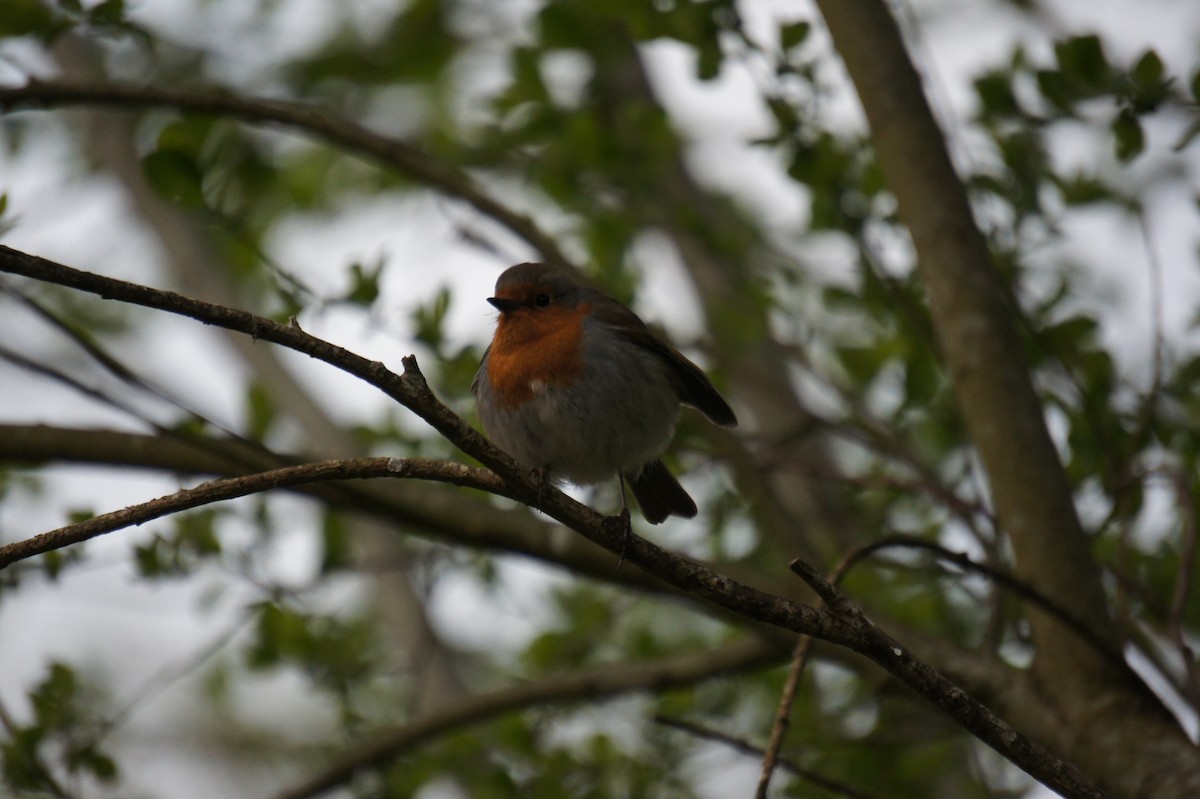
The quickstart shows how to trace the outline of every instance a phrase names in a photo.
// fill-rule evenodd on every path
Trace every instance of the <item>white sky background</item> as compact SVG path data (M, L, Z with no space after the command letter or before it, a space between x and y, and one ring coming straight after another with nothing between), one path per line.
M134 529L90 543L90 563L56 584L32 582L0 601L0 700L24 716L24 691L41 678L48 659L88 664L126 696L162 669L187 658L224 630L246 596L222 595L210 612L196 613L199 598L217 579L151 586L136 582L127 561L132 543L153 531ZM278 260L319 290L340 291L344 266L385 256L392 265L379 308L385 317L365 324L359 315L336 311L301 320L306 330L395 367L408 351L408 312L447 283L455 288L447 332L457 342L486 342L494 315L483 300L503 263L461 243L455 225L473 216L454 202L413 197L349 204L331 218L297 219L277 230L270 245ZM1035 55L1047 54L1055 34L1095 30L1108 34L1113 61L1126 62L1153 45L1173 75L1195 62L1200 26L1194 0L1050 2L1061 25L1040 30L984 1L926 0L918 3L916 53L944 123L958 133L971 109L968 76L998 62L1018 39ZM20 223L2 243L86 270L161 286L165 279L155 241L135 226L118 192L101 177L80 177L69 145L53 135L12 159L0 152L0 192L7 192ZM806 214L805 191L780 178L771 157L745 143L771 129L747 73L731 69L710 84L697 84L688 50L671 42L649 47L656 82L676 123L694 139L690 160L699 175L795 234ZM1090 278L1076 302L1105 312L1104 334L1128 376L1145 379L1152 334L1146 249L1135 228L1108 211L1074 214L1061 248L1088 266ZM146 0L133 13L148 25L224 54L219 71L236 84L279 57L282 46L304 50L321 32L330 5L313 0L283 2L270 30L242 30L249 3ZM229 777L200 758L178 755L192 743L160 738L160 727L174 714L198 715L193 693L176 686L135 715L121 751L128 787L179 798L265 795L281 778L269 763ZM236 425L243 410L239 384L226 378L233 361L179 356L211 349L212 331L147 313L141 343L131 343L125 359L211 416ZM454 642L519 647L546 622L536 592L561 576L519 561L505 566L525 591L485 595L468 579L447 580L439 589L434 617ZM64 467L50 472L43 495L18 492L0 506L0 530L8 538L33 534L63 524L62 507L109 510L175 490L174 481L132 473ZM1200 219L1190 193L1178 185L1148 197L1153 243L1163 268L1163 325L1169 341L1181 346L1200 291L1200 273L1195 268ZM6 365L0 368L0 421L95 425L123 423L38 380L17 376ZM298 680L258 679L243 705L245 718L277 735L322 719L322 707L306 699ZM662 268L649 276L637 310L686 340L696 335L696 312L681 274ZM300 372L338 419L376 418L388 401L372 389L336 380L336 392L324 391L329 369L298 358ZM714 750L712 795L750 795L758 764ZM742 3L753 30L767 32L777 19L810 18L825 41L816 13L805 3L753 0ZM1132 171L1134 181L1147 180L1180 131L1177 120L1147 125L1150 152ZM0 341L23 352L50 351L29 318L0 317ZM1065 162L1110 163L1112 151L1065 135L1056 156ZM33 66L27 51L0 49L0 82L20 82L19 67ZM313 552L289 550L277 565L282 575L299 574L310 566ZM363 24L390 2L359 0ZM849 93L837 109L851 123L860 117ZM641 254L649 262L663 258L663 248L647 240ZM1200 144L1186 154L1193 188ZM959 161L976 157L968 142L956 142ZM840 267L834 252L827 270L835 275ZM514 261L529 255L513 244Z

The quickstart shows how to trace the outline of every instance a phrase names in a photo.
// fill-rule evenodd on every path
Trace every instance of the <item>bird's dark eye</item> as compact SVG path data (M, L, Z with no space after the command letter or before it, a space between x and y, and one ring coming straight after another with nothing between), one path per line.
M534 301L535 306L540 307L547 307L551 302L551 297L547 294L539 294L535 296Z

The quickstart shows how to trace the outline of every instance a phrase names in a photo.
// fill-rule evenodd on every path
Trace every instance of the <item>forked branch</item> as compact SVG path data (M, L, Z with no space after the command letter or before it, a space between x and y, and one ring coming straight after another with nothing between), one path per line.
M543 512L615 554L623 551L627 559L677 588L748 619L825 640L862 654L929 700L967 730L1047 786L1065 796L1081 799L1098 799L1106 795L1081 772L1012 729L983 705L928 665L914 657L839 596L826 590L815 570L805 576L831 606L828 612L761 592L628 533L621 519L603 517L540 481L491 444L433 396L412 357L404 359L405 373L397 376L386 367L304 333L296 326L286 326L248 313L77 270L0 246L0 270L89 292L105 297L174 313L235 330L303 352L367 381L421 417L461 450L494 470L509 495L529 505L538 504Z

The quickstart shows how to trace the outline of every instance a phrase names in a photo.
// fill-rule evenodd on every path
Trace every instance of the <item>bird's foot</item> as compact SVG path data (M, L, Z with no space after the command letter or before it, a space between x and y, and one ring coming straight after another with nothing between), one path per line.
M631 517L628 506L622 508L621 512L618 518L621 529L622 539L619 552L618 569L619 571L624 561L633 536Z

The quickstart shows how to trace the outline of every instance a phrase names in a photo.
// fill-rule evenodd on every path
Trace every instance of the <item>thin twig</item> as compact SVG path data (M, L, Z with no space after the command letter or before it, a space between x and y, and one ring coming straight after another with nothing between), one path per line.
M762 764L756 790L756 799L766 799L771 778L777 764L782 764L779 754L785 737L790 725L790 718L800 680L807 663L813 640L811 636L803 635L798 638L794 648L787 677L785 682L767 746L763 752Z
M632 534L618 517L602 517L553 488L548 488L469 426L431 393L412 356L404 358L405 375L395 375L382 365L289 327L240 311L80 271L0 246L0 270L174 313L235 330L303 352L363 379L417 414L454 445L495 471L511 496L529 504L539 502L543 512L613 553L625 552L626 559L677 588L743 617L826 640L860 653L912 688L978 738L1052 789L1076 799L1099 799L1106 794L1078 769L1012 729L987 708L857 613L844 617L764 593Z
M286 489L318 500L331 508L367 516L414 536L471 549L527 556L584 576L647 592L687 595L638 568L615 569L615 560L587 539L551 535L557 528L553 521L497 507L481 496L476 503L429 485L400 485L375 481L358 481L308 484ZM40 425L0 425L0 462L10 464L58 462L148 469L189 476L230 477L307 462L307 458L296 452L276 452L240 441L177 431L171 438L123 431ZM744 583L752 576L735 565L725 567ZM17 568L14 564L2 573L7 577ZM366 569L381 565L375 560Z
M550 236L540 229L532 219L516 212L487 193L469 175L450 168L412 144L376 133L351 121L325 112L311 105L268 98L239 96L227 91L175 91L150 86L108 82L96 83L30 80L25 86L0 88L0 111L79 105L96 105L127 109L172 108L186 112L231 117L247 123L279 125L308 135L374 160L411 177L440 192L463 201L507 228L538 251L545 260L568 266L574 266Z
M1179 561L1167 621L1168 632L1178 651L1184 666L1184 693L1193 709L1200 710L1200 667L1197 663L1195 653L1188 641L1185 626L1185 615L1187 611L1195 577L1195 570L1197 546L1197 521L1195 507L1195 498L1190 488L1188 476L1180 469L1175 472L1173 481L1182 521Z
M1085 624L1025 582L993 567L973 561L966 554L954 552L936 543L899 536L894 536L874 541L849 553L839 564L828 580L808 563L800 559L793 560L788 566L811 587L825 605L829 606L840 618L860 624L871 624L837 587L849 571L869 557L888 548L906 548L926 551L965 570L981 574L1019 595L1053 615L1074 632L1089 641L1097 650L1123 669L1127 667L1121 654L1110 649L1101 637L1092 632ZM765 797L778 752L787 729L796 687L808 652L801 649L809 642L806 636L798 642L772 730L770 742L766 751L756 795L758 799ZM1195 665L1190 664L1189 675L1195 671Z
M492 472L463 465L417 458L397 458L379 457L313 462L249 475L210 481L195 487L59 528L22 540L0 546L0 569L20 560L79 543L109 532L143 524L154 519L204 505L285 487L328 481L383 478L422 479L476 488L512 498L503 481Z
M203 414L164 388L154 385L99 344L79 326L6 281L0 281L0 290L23 305L49 325L65 336L105 371L129 387L160 400L211 428L219 431L232 438L240 438L237 433ZM132 407L94 388L88 387L65 374L49 368L47 364L24 358L5 349L4 357L24 368L41 373L131 415L160 432L166 432L170 429L156 423Z
M836 586L834 581L838 579L838 575L834 576L833 580L827 579L816 569L805 561L797 558L788 563L789 568L809 585L827 607L840 618L847 619L856 619L861 615L859 610L852 604L846 595L840 592ZM845 571L841 568L839 572Z
M656 715L652 718L657 723L680 730L696 737L721 743L735 750L749 755L763 757L767 752L743 740L712 729L681 720L661 715ZM801 766L788 758L779 758L777 763L797 776L833 793L854 799L875 799L870 795Z
M1145 209L1139 205L1135 216L1137 220L1146 259L1146 263L1149 274L1149 306L1153 336L1153 356L1151 383L1144 402L1144 406L1139 415L1143 417L1138 424L1139 431L1144 430L1143 425L1148 425L1149 419L1153 417L1153 407L1162 388L1165 365L1165 336L1163 328L1163 273L1162 264L1156 248Z
M840 424L809 410L810 423L819 423L831 433L848 439L900 464L914 473L917 479L915 485L898 482L895 488L906 491L916 490L929 496L942 504L968 527L977 539L984 539L978 528L977 517L982 517L994 527L996 523L995 514L980 502L972 502L958 495L954 489L944 484L933 468L922 460L896 433L880 422L863 404L858 394L819 370L803 346L787 347L788 352L808 369L809 374L827 388L838 394L840 405L850 410L851 425ZM822 475L810 466L804 466L802 472L818 478ZM850 479L842 474L829 478L844 481ZM782 465L791 467L785 460Z
M305 782L279 793L275 799L312 799L344 784L361 771L382 766L414 748L446 732L482 722L519 709L590 699L594 700L647 689L657 690L690 684L719 675L756 668L776 661L781 653L773 643L755 638L734 643L717 650L673 656L643 663L611 664L538 680L467 698L453 706L411 723L378 732L370 739L348 748L346 753Z
M903 548L929 552L939 559L953 564L965 570L982 575L1036 605L1059 620L1066 627L1087 641L1101 654L1125 668L1125 662L1121 654L1112 650L1105 642L1104 638L1088 628L1086 624L1071 614L1028 583L1004 571L988 565L976 562L963 553L955 552L937 543L901 536L889 536L872 542L849 553L842 561L838 569L838 574L844 574L866 559L886 549Z
M790 724L790 719L800 679L806 667L812 644L812 636L802 635L795 645L789 671L777 710L768 745L765 751L756 792L756 799L766 799L771 778L776 765L783 742ZM848 601L836 590L850 567L846 560L842 562L828 580L824 580L813 567L800 559L795 559L788 566L809 584L820 597L822 604L827 604L831 601L837 602L843 614L848 613Z
M94 742L99 742L126 723L136 710L180 680L189 676L205 665L224 649L255 617L249 613L244 613L237 622L218 635L182 662L169 665L153 674L138 688L131 692L130 696L119 710L106 719L101 730L95 737Z

